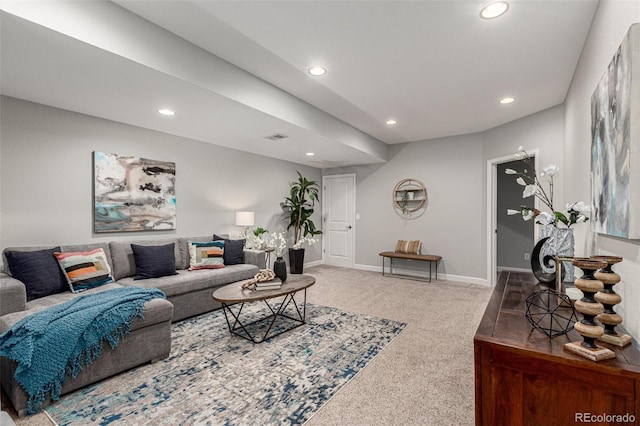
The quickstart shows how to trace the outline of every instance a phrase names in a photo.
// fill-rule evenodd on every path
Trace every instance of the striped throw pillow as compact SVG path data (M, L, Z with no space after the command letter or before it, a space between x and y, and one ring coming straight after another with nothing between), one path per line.
M190 259L190 265L189 270L208 269L213 269L224 268L224 253L225 241L195 242L189 241L188 243Z
M79 292L94 288L113 281L111 270L104 251L101 247L87 252L55 252L54 254L66 278L72 292Z
M395 250L396 253L411 254L419 254L420 250L421 242L418 240L406 241L408 240L398 240Z

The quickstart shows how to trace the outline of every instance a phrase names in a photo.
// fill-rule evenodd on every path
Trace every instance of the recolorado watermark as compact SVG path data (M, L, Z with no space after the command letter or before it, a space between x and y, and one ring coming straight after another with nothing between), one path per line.
M575 423L616 423L623 424L627 423L631 424L635 424L636 418L634 414L609 414L605 413L601 414L585 413L575 413L574 419Z

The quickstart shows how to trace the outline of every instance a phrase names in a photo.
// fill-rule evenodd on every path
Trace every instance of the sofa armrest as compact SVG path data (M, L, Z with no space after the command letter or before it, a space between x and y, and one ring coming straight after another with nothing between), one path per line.
M22 282L4 273L0 273L0 316L11 313L26 310L26 287Z
M244 249L245 264L252 264L256 266L260 269L265 269L266 265L266 255L263 250L249 249Z

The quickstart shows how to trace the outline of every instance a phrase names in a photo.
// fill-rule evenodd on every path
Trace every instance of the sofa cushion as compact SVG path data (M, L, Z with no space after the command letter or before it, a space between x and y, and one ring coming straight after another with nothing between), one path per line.
M211 295L214 289L220 286L243 280L253 278L258 272L257 265L242 264L238 265L231 265L221 269L204 269L191 271L185 270L179 270L177 275L159 278L153 278L136 282L132 277L123 278L117 283L126 286L138 286L146 288L157 288L164 292L168 298L178 295L186 293L211 288Z
M135 280L164 277L165 276L176 275L175 262L175 242L170 244L158 246L146 246L135 244L130 244L134 255L136 270Z
M26 310L5 315L0 318L0 333L8 330L11 326L32 313L34 313L73 299L79 297L79 294L73 293L68 291L32 301L27 303ZM143 313L144 319L136 319L132 324L131 331L147 326L169 320L172 316L173 312L173 305L165 299L154 299L145 303ZM88 290L81 295L84 295L122 287L121 285L114 283L109 283L102 286Z
M225 266L223 258L225 247L225 243L222 241L213 241L203 242L189 241L188 244L190 257L189 270L206 269L215 269L222 268Z
M26 288L27 300L28 301L69 290L68 285L55 257L53 253L61 251L59 246L53 248L38 250L32 250L28 248L23 249L6 249L4 253L9 271L13 277L23 282Z
M97 248L93 250L76 252L56 252L55 256L64 274L72 292L79 292L108 283L113 281L111 270L105 253L102 248Z
M162 239L158 240L119 241L113 241L109 243L112 259L112 268L113 276L115 280L136 275L136 267L134 255L131 246L132 243L137 245L152 246L164 245L177 242L177 239ZM177 243L174 249L175 259L175 269L186 269L186 264L183 260Z

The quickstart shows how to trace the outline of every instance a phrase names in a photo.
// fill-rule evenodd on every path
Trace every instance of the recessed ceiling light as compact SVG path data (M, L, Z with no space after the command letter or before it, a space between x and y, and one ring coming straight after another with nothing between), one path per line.
M499 100L500 105L501 104L509 104L515 102L516 99L513 97L506 97Z
M386 121L386 124L389 125L393 125L397 124L397 121L393 119L390 119Z
M317 76L321 76L325 74L326 73L326 69L322 67L316 66L309 68L308 72L312 75Z
M480 16L485 19L491 19L496 18L506 13L509 8L509 3L506 1L498 1L491 3L484 7L480 12Z
M314 156L314 153L312 152L308 152L304 155L309 156Z
M174 116L175 114L175 112L171 110L167 109L161 109L157 110L157 112L163 115L170 116Z

